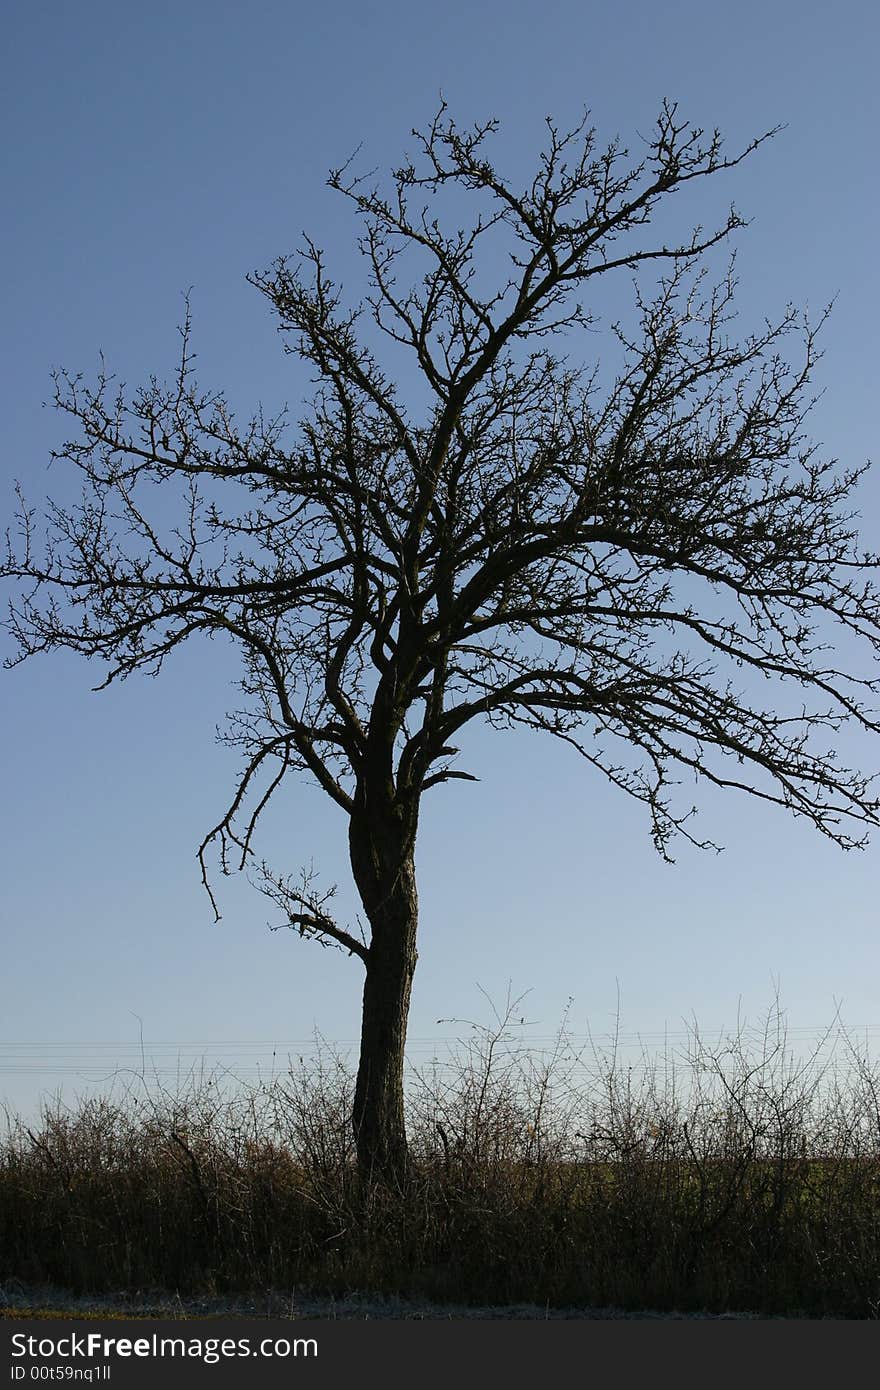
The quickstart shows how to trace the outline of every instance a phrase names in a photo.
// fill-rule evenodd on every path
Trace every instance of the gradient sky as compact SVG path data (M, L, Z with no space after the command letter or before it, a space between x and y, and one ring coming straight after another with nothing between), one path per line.
M362 142L365 166L393 167L443 95L461 123L496 115L504 122L498 157L514 182L529 173L547 114L572 125L587 104L602 135L636 143L668 96L690 120L723 129L732 147L781 122L788 127L738 170L702 185L698 213L709 222L732 202L754 222L737 236L743 330L797 302L817 312L833 297L812 430L827 454L856 465L875 454L878 335L878 7L868 3L596 3L573 0L298 5L197 0L69 4L11 0L4 12L2 257L5 268L1 507L9 514L15 477L34 501L67 485L45 462L64 430L45 401L53 365L93 373L99 350L129 384L173 369L183 293L191 285L199 379L242 408L300 400L304 384L283 355L265 303L243 278L312 233L354 291L358 282L349 208L325 187L326 172ZM272 910L244 880L221 882L222 923L215 925L196 870L195 847L226 805L237 761L212 735L234 698L235 667L224 650L201 643L180 651L161 677L91 694L102 673L63 653L2 673L3 980L0 1019L0 1096L23 1110L60 1084L69 1098L104 1067L139 1065L141 1020L147 1064L166 1067L201 1056L244 1068L315 1033L343 1042L358 1036L361 975L357 961L266 927ZM690 1016L709 1034L761 1014L778 990L795 1036L806 1040L841 1008L844 1021L879 1036L877 877L880 838L863 854L845 854L803 825L750 799L701 793L702 831L727 847L721 857L679 846L674 867L657 859L644 813L550 738L487 732L470 736L477 785L452 783L426 801L418 854L422 924L410 1030L413 1059L422 1061L464 1026L438 1020L492 1021L488 1002L527 991L524 1036L536 1043L554 1033L570 996L572 1032L606 1034L618 1018L625 1035L676 1037ZM313 860L327 882L338 881L340 910L354 912L342 815L317 789L291 783L267 820L260 848L286 871ZM880 481L872 475L859 494L864 543L880 549ZM842 753L880 767L880 747L847 740Z

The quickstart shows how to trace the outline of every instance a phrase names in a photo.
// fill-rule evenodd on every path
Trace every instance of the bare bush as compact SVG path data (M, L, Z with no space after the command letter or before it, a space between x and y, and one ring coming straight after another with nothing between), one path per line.
M880 1068L837 1020L806 1058L791 1045L778 1001L757 1031L745 1027L711 1045L693 1024L685 1052L624 1065L618 1045L578 1047L564 1023L546 1057L524 1047L512 1022L519 1000L509 1001L488 1026L471 1026L449 1062L413 1074L410 1091L412 1169L397 1192L361 1182L349 1123L354 1075L330 1049L281 1077L246 1088L194 1073L174 1092L140 1083L70 1107L47 1102L35 1127L10 1114L0 1157L0 1276L88 1291L165 1289L192 1292L306 1289L341 1294L355 1289L463 1301L731 1309L873 1318L880 1307Z

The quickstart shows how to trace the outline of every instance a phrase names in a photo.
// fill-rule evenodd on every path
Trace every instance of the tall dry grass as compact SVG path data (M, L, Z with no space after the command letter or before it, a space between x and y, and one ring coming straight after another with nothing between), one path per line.
M412 1173L400 1192L360 1186L349 1123L353 1082L347 1066L329 1052L279 1080L229 1093L212 1078L193 1078L176 1093L145 1085L67 1107L48 1104L34 1127L10 1115L0 1153L0 1279L59 1285L81 1291L359 1290L443 1300L723 1310L865 1318L880 1315L880 1068L845 1035L832 1058L795 1056L777 1007L757 1037L743 1030L713 1048L692 1028L687 1056L624 1066L617 1049L576 1053L562 1028L552 1055L539 1060L514 1043L509 1011L462 1043L453 1064L415 1074L410 1089Z

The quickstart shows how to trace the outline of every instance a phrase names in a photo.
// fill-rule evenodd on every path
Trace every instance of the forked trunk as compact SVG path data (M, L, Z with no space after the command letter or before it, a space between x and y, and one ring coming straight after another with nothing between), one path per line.
M412 982L417 959L416 942L418 907L412 844L408 837L382 835L375 825L361 835L354 831L351 838L352 864L373 933L366 963L360 1054L353 1113L359 1171L368 1182L401 1183L405 1177L407 1161L403 1082L404 1052Z

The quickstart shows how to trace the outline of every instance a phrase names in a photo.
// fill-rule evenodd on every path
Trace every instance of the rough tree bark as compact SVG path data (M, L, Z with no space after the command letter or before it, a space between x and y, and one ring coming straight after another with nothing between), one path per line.
M404 1053L413 977L417 959L418 904L414 856L416 819L386 794L383 798L359 797L350 821L349 840L352 872L372 930L366 955L360 1051L353 1114L359 1169L367 1178L378 1175L397 1183L405 1177L407 1154L404 1108Z

